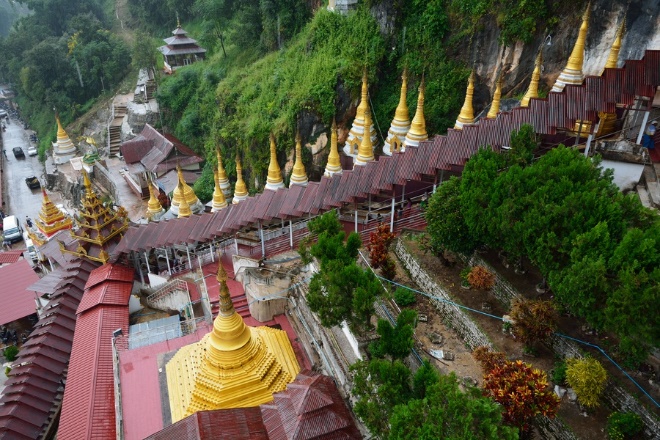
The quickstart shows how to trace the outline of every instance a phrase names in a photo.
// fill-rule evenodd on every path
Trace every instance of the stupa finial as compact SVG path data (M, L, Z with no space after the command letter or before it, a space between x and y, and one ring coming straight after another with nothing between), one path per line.
M540 49L537 55L535 62L535 66L532 75L529 87L526 93L520 103L520 107L527 107L531 98L538 98L538 90L540 78L542 61L543 61L542 54L542 49Z
M464 124L473 124L475 120L472 99L473 101L474 87L475 73L473 68L470 74L468 81L464 103L455 124L455 129L462 129Z
M499 112L501 95L503 80L503 75L501 71L496 81L496 87L493 96L493 98L490 109L486 117L488 119L495 119Z

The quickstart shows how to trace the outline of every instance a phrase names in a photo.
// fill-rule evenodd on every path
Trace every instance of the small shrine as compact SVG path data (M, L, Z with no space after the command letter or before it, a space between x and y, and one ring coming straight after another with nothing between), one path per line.
M411 126L405 137L404 146L401 151L405 151L406 148L411 146L418 147L419 143L428 139L428 134L426 130L424 111L425 87L424 76L422 79L418 89L418 96L416 112L411 123Z
M286 390L286 385L292 382L301 370L291 344L285 331L264 326L258 327L248 327L234 308L227 284L227 274L220 263L218 273L220 311L214 321L213 330L196 343L182 347L166 365L167 386L173 423L199 411L206 410L254 407L274 400L273 394Z
M285 187L282 176L280 167L277 161L276 149L276 145L275 140L273 133L270 133L270 160L268 170L267 178L267 182L264 189L275 190Z
M356 112L356 116L343 149L345 154L355 158L358 154L358 150L362 142L365 132L370 133L370 141L374 149L378 143L378 139L375 127L372 124L368 129L365 123L367 116L371 122L371 112L369 104L367 71L365 66L362 80L361 99Z
M308 178L306 172L302 159L302 147L300 133L297 133L296 138L296 145L295 149L296 153L296 158L292 173L290 180L290 185L296 185L307 186L308 182Z
M53 159L56 164L63 164L75 157L77 149L64 129L59 118L59 114L56 114L56 120L58 128L56 142L52 142L53 154Z
M64 214L50 199L47 194L45 188L42 187L43 200L41 209L38 216L35 220L35 228L29 228L28 234L33 243L39 246L44 244L56 233L61 230L67 229L71 229L73 225L72 219Z
M242 166L239 158L237 155L236 160L236 166L237 180L235 186L234 192L234 196L232 200L232 204L237 204L244 200L248 199L248 190L242 175Z
M330 149L324 174L325 176L330 177L335 174L341 174L342 170L338 148L338 138L336 122L334 118L333 119L331 130L331 136Z
M405 150L405 148L402 149L405 138L411 125L409 114L409 111L406 100L407 94L407 71L404 71L402 78L402 83L399 102L395 111L395 115L388 132L388 135L383 148L383 153L391 156L393 152L397 152Z
M194 62L204 60L206 51L197 44L197 41L187 36L187 32L181 28L180 24L177 19L177 28L171 32L173 36L163 40L167 44L157 49L163 54L164 60L164 68L167 73L172 73L179 68L194 63Z
M181 167L177 165L178 184L172 195L172 201L169 212L169 218L178 217L181 203L185 200L187 206L191 213L198 214L204 212L204 206L197 197L193 190L185 181L183 176Z

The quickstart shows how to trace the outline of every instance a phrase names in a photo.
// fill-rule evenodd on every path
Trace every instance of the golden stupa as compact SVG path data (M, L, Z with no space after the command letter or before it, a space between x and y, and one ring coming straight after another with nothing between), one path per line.
M395 111L395 115L388 132L388 136L383 147L383 154L390 155L394 152L405 151L403 143L410 127L411 123L409 115L409 111L406 100L407 96L407 71L405 68L402 77L402 83L399 102Z
M185 197L181 199L178 209L178 213L177 218L184 218L192 216L192 212L189 204ZM178 188L182 194L184 190L184 189L182 184L183 183L179 182L177 190Z
M360 145L358 149L358 153L354 160L354 166L361 166L365 165L369 162L375 160L373 152L373 147L370 136L364 136ZM368 111L365 115L364 121L365 131L371 127L371 115Z
M217 162L217 177L216 179L219 186L225 197L226 198L231 196L231 186L227 175L223 165L221 152L219 146L216 150Z
M201 410L253 407L273 400L273 394L282 391L294 380L300 369L286 332L268 327L250 327L245 324L241 316L235 311L227 285L227 274L220 263L218 272L220 311L213 324L213 330L198 342L181 348L166 365L168 392L173 423Z
M356 116L354 120L345 144L343 149L345 154L355 157L360 146L365 133L369 133L370 141L373 147L377 146L378 140L375 128L373 125L368 128L366 126L366 117L368 114L371 121L371 112L369 104L367 67L365 66L363 73L361 93L361 99L356 111Z
M56 142L52 143L53 151L53 159L56 164L62 164L67 162L75 156L76 152L76 148L64 129L59 118L57 112L55 116L58 128Z
M237 154L236 159L236 164L237 180L235 185L234 196L231 204L237 204L242 201L248 198L248 193L246 185L243 179L242 172L242 168L239 156Z
M213 195L211 212L215 212L220 210L228 206L226 199L223 192L220 187L218 176L218 171L216 168L214 171L214 182L215 186Z
M535 66L532 75L529 87L523 98L520 102L520 107L528 107L531 98L538 98L538 90L540 78L542 61L542 51L540 49L535 61Z
M619 26L616 33L615 39L612 45L609 56L604 68L617 68L618 64L618 57L622 42L623 35L625 30L625 18ZM600 120L596 137L601 137L614 132L617 117L616 113L598 112Z
M177 164L178 183L173 192L170 210L174 216L178 216L181 202L185 199L191 212L197 214L203 212L204 208L203 204L199 200L191 187L185 182L181 167Z
M333 118L331 130L331 136L330 149L325 170L324 175L330 177L335 174L341 174L342 170L340 158L338 150L338 139L336 122L334 118Z
M455 123L454 129L462 129L465 124L474 124L475 120L473 106L474 83L475 73L473 69L469 77L466 92L465 100L458 117Z
M501 95L503 80L503 76L501 72L496 81L496 88L493 95L493 99L488 113L486 117L488 119L495 119L499 112Z
M305 168L302 159L302 149L300 133L298 132L296 135L296 145L295 149L296 153L296 157L295 162L290 180L290 185L298 185L307 186L308 180Z
M63 212L52 203L47 194L45 188L42 187L42 193L43 197L42 206L38 216L35 220L36 227L40 234L35 234L35 237L31 239L38 245L42 245L53 235L60 230L71 229L73 225L73 220L69 217L65 216ZM43 235L43 237L39 237L39 235Z
M577 39L566 66L562 71L556 81L551 91L556 92L561 92L567 84L576 85L582 84L583 80L583 66L585 45L589 22L591 2L589 2L585 10L582 18L582 22Z
M267 182L264 189L275 190L285 187L282 176L281 170L277 160L275 137L271 131L270 136L270 160L268 170L267 178Z
M126 210L121 206L115 211L109 207L105 207L92 188L88 173L83 168L82 172L85 189L85 195L82 201L82 208L79 212L80 220L76 221L78 230L71 230L71 235L75 240L66 247L63 241L59 241L61 251L69 253L105 264L109 259L109 253L121 239L128 226L129 222Z
M407 147L412 146L417 147L419 143L429 138L426 129L424 111L424 98L425 88L424 75L422 78L418 91L418 98L416 112L408 132L405 137L403 151Z
M150 219L157 220L160 215L163 214L164 210L161 204L155 194L153 187L153 183L150 181L147 182L150 196L147 207L147 211L146 216Z

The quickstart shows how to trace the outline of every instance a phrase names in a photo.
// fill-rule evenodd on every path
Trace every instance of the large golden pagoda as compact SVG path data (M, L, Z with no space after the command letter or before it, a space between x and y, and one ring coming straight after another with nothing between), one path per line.
M591 2L589 2L584 12L581 25L577 39L566 66L560 74L555 83L551 91L556 92L561 92L567 84L576 85L582 84L583 80L583 66L585 45L589 22Z
M529 87L523 98L520 103L520 107L528 107L531 98L538 98L538 90L540 78L542 61L542 51L540 49L535 61L535 66L532 75Z
M216 179L219 186L225 197L226 198L231 196L231 186L227 175L223 165L221 152L219 147L216 149L217 163L217 177Z
M474 83L475 73L473 69L469 77L466 92L465 100L455 124L454 129L462 129L465 124L474 124L475 120L473 106Z
M273 394L285 390L287 385L294 380L300 369L286 332L268 327L248 327L234 309L227 284L227 274L220 263L218 273L220 311L213 324L213 330L198 342L181 348L166 365L168 392L173 423L201 410L253 407L273 400Z
M164 210L161 204L155 194L153 186L153 182L149 181L148 186L150 197L148 203L147 212L146 214L147 218L154 220L158 220L164 212Z
M239 156L237 154L236 159L236 163L237 181L235 185L234 196L232 200L232 204L237 204L241 201L247 199L248 193L246 185L243 179L242 172L242 167Z
M334 118L333 118L331 130L331 134L330 151L328 157L324 175L330 177L335 174L341 174L342 170L338 148L338 139L336 122Z
M373 152L373 147L370 136L364 136L358 150L358 154L354 159L354 166L358 165L360 166L365 165L369 162L375 160ZM371 113L365 113L365 130L371 127Z
M413 146L417 147L419 143L429 138L426 129L424 111L424 100L425 86L424 75L422 78L418 91L418 98L416 112L411 125L410 129L406 135L404 142L404 151L406 147Z
M212 202L212 207L211 212L215 212L220 210L228 206L226 199L223 192L220 187L218 176L218 171L216 168L214 171L214 179L215 185Z
M501 72L497 77L496 84L496 88L493 95L493 99L488 113L486 117L488 119L495 119L499 113L500 105L501 94L503 81L503 76Z
M411 123L409 115L409 111L406 100L407 94L407 70L404 69L402 77L402 83L399 102L395 111L395 115L388 132L388 136L383 147L383 154L390 155L394 152L404 151L405 149L403 143L410 127Z
M296 135L296 158L292 173L290 180L290 185L296 185L307 186L308 180L305 168L302 159L302 149L300 133L298 132Z
M276 147L275 138L272 132L270 134L270 161L268 169L267 182L264 189L275 190L285 187L282 176L280 167L277 161Z
M191 187L185 182L181 167L177 164L178 183L176 188L174 189L172 197L172 202L170 207L170 211L174 216L178 216L180 205L183 199L185 199L192 213L198 214L204 211L204 205L199 200Z
M371 119L371 112L369 104L367 70L365 65L362 79L361 100L357 108L356 116L343 149L344 153L353 157L357 156L357 151L362 142L365 133L369 133L371 143L373 148L377 147L378 140L376 131L373 125L367 128L365 121L367 115Z
M73 225L72 219L64 215L62 211L52 203L47 194L45 188L42 187L42 193L43 197L42 206L38 216L35 220L36 231L31 229L28 232L29 236L36 245L43 245L52 236L60 230L71 229Z
M609 56L604 68L617 68L618 64L618 57L622 42L623 35L625 30L625 18L619 26L616 33L615 39L612 45ZM598 112L600 120L596 137L601 137L614 132L617 117L615 113Z
M64 129L60 121L58 113L55 115L58 128L56 142L52 143L53 151L53 159L56 164L62 164L67 162L75 156L76 152L76 148Z
M115 212L109 207L105 207L92 188L88 173L82 169L85 189L85 195L82 201L82 208L79 212L80 220L76 221L78 230L71 230L71 236L75 239L67 248L63 242L59 242L61 251L69 253L105 264L109 258L109 254L121 239L129 223L126 210L120 206Z

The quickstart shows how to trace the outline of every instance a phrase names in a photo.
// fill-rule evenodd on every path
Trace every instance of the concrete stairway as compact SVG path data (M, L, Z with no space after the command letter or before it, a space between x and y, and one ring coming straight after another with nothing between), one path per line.
M121 138L121 126L122 126L124 117L127 113L127 107L122 104L114 104L114 108L113 112L114 116L108 127L108 134L109 152L110 156L117 156L120 154Z

